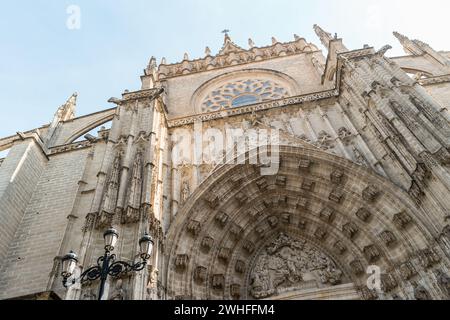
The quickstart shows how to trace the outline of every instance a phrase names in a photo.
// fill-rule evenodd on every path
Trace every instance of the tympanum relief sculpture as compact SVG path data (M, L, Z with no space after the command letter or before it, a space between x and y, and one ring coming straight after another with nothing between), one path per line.
M253 297L257 299L267 298L283 292L314 286L315 287L326 287L340 284L343 277L343 273L335 263L330 258L308 243L304 240L294 239L285 234L281 233L274 241L265 247L257 259L250 276L250 292Z

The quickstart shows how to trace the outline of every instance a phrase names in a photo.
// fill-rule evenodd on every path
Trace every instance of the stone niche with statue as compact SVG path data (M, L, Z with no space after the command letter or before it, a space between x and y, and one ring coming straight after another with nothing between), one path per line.
M260 251L254 262L253 266L250 273L250 280L249 292L252 297L256 299L261 299L273 297L283 293L307 289L331 287L346 282L345 275L331 258L306 240L295 238L283 233L281 233Z

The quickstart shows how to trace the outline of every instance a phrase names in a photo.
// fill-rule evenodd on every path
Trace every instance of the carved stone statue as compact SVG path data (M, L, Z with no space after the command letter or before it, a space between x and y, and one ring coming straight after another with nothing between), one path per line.
M190 190L189 183L186 181L184 181L182 187L181 197L182 203L186 202L190 195Z
M122 279L118 279L115 285L115 287L114 291L111 296L110 300L125 300L126 298L126 291L123 287L123 283Z
M284 289L300 287L305 281L315 281L317 286L324 285L335 285L340 283L343 273L338 268L334 262L324 254L311 246L306 241L293 239L287 235L282 233L270 244L266 247L260 256L256 261L251 274L251 293L253 297L257 299L269 297Z

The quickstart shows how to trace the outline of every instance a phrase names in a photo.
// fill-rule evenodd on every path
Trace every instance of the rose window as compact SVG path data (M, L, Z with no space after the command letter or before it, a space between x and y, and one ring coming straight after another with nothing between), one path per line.
M284 87L277 83L269 80L251 79L247 80L241 80L226 84L212 91L204 100L202 104L202 112L209 112L232 108L244 106L266 101L281 99L289 96L289 92Z

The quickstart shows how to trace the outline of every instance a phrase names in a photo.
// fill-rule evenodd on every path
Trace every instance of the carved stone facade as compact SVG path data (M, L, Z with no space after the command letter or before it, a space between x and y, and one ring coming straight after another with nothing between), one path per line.
M387 57L390 45L377 50L368 46L354 50L347 49L341 39L314 25L315 31L327 52L297 36L283 44L274 38L270 46L258 47L250 40L248 49L237 46L226 33L223 48L215 55L208 47L203 58L190 60L187 54L181 62L172 64L152 58L144 72L141 89L108 100L114 107L90 115L75 117L77 94L58 109L50 123L39 128L0 139L0 151L11 149L0 164L0 299L24 297L50 291L64 299L96 300L98 283L74 286L66 291L61 284L61 256L75 249L84 268L93 264L103 250L102 235L105 228L113 226L121 233L114 253L125 259L138 260L138 240L145 231L155 238L154 254L143 271L122 279L112 279L106 293L108 299L280 299L284 298L411 299L449 299L450 207L450 53L433 50L428 44L395 33L407 54L401 57ZM377 265L381 271L381 291L367 288L368 265ZM235 133L236 148L224 150L229 132ZM97 137L88 133L99 126ZM37 252L23 263L28 252ZM266 173L275 164L276 172ZM111 122L110 128L100 127Z

